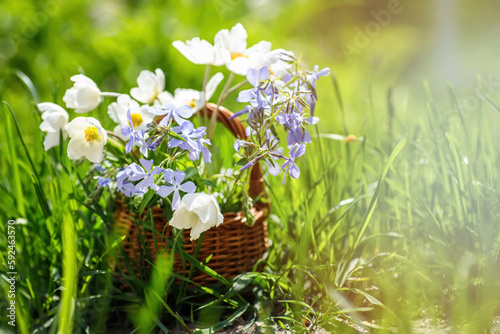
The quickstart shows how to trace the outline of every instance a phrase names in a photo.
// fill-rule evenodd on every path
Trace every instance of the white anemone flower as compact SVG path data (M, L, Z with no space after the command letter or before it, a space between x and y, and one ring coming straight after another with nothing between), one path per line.
M214 41L215 48L220 52L221 56L225 63L227 68L232 72L239 75L246 75L249 68L259 69L264 66L268 67L279 60L279 55L275 52L271 50L271 43L266 41L262 41L247 49L247 35L246 31L242 25L238 22L231 30L223 29L216 34Z
M66 129L69 121L69 117L67 111L58 105L50 102L46 102L44 103L39 103L37 106L42 113L41 117L43 121L40 125L41 130L47 133L44 140L44 147L45 151L60 144L60 133L62 130L62 136L64 140L68 137Z
M158 96L159 105L164 105L173 104L177 106L188 105L192 108L194 112L198 111L203 108L206 102L211 99L221 81L223 80L224 76L223 74L219 72L214 75L208 82L205 89L205 93L191 89L178 88L174 91L174 95L173 95L166 91L162 93Z
M236 61L229 65L228 67L231 71L230 67L234 67L233 71L242 71L246 69L245 76L247 73L248 69L252 68L258 71L263 67L268 67L269 69L280 60L280 54L282 50L271 50L272 46L270 42L265 41L261 41L250 48L247 51L248 56L246 65L243 61ZM246 59L244 58L240 58L241 60Z
M191 241L198 239L201 234L212 227L216 227L222 224L224 220L224 218L220 211L219 206L214 196L209 195L205 193L193 193L184 195L169 224L174 227L181 229L191 229L190 235Z
M209 65L220 66L225 63L221 56L220 52L211 44L205 40L201 40L198 36L192 39L185 42L178 40L173 42L172 45L186 58L190 61L195 64L202 65Z
M232 27L230 31L226 29L221 30L215 35L214 42L215 49L219 52L221 57L225 64L229 70L229 65L235 60L241 58L248 59L248 55L246 54L247 46L247 33L243 26L239 22L236 25ZM241 62L242 60L237 61Z
M82 157L86 157L90 161L97 164L103 160L103 149L107 139L107 134L97 119L90 117L77 117L68 124L67 129L68 134L71 139L69 143L67 152L70 159L78 159Z
M294 56L293 52L281 49L271 51L277 54L278 60L269 66L270 71L271 75L275 78L280 78L287 73L289 73L293 65L290 63L285 61L286 59L290 59L294 58Z
M101 93L94 81L84 75L80 74L79 75L75 75L70 78L74 83L74 86L66 91L63 100L66 104L67 108L75 109L75 112L80 113L85 113L90 111L96 108L99 104L101 100Z
M146 103L150 103L154 102L159 94L164 91L165 85L165 77L164 72L160 69L156 69L154 73L150 71L146 70L141 71L137 79L138 87L132 88L130 94L133 98L141 102Z
M140 130L146 130L148 124L152 122L155 116L155 115L148 111L149 107L145 105L141 107L137 101L133 100L128 94L122 94L118 96L116 103L115 101L108 106L108 114L113 121L118 124L113 131L116 135L120 136L124 140L128 139L128 136L123 136L121 130L123 126L130 126L127 116L128 109L131 113L131 117L135 131Z

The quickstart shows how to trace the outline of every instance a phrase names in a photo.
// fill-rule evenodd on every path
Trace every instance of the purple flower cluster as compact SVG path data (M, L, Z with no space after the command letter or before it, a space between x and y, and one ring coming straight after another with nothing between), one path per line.
M145 130L135 130L131 116L130 110L128 110L127 113L128 125L123 126L121 130L122 135L131 137L125 147L126 153L130 153L133 149L134 143L141 147L140 150L143 155L147 157L148 155L148 150L145 144Z
M148 156L148 151L155 151L161 144L164 140L168 142L168 149L172 149L177 148L188 154L189 159L193 161L199 160L202 155L205 163L211 162L211 154L206 145L211 145L210 140L206 139L206 127L200 127L195 129L193 124L186 119L193 115L193 111L191 107L187 105L176 106L173 104L169 104L158 107L152 107L148 110L154 114L163 117L158 124L149 124L148 130L136 130L133 125L130 110L127 113L129 124L122 127L122 134L130 138L125 147L127 154L132 151L134 144L139 146L142 154L146 157ZM178 125L174 126L176 122ZM177 149L176 153L179 153Z
M211 163L211 153L205 145L211 145L210 140L203 138L206 134L206 127L200 127L195 129L193 124L188 121L184 121L182 124L171 129L178 135L183 139L171 138L169 142L169 148L178 147L186 151L190 151L189 158L194 161L200 159L200 154L202 152L205 163Z
M244 153L248 161L240 170L248 169L259 161L264 160L271 174L278 174L277 163L284 161L281 168L284 172L283 184L288 174L296 180L300 175L300 170L294 161L305 153L307 144L311 142L311 136L307 127L318 123L319 118L314 116L315 105L317 100L316 83L319 77L330 75L328 67L319 71L318 65L314 67L313 71L302 71L298 65L298 61L293 55L284 53L282 61L289 64L291 69L285 74L278 78L271 73L268 67L263 67L258 71L254 69L250 69L247 74L247 80L253 87L240 92L237 101L248 103L242 110L236 113L233 118L248 113L247 120L248 125L247 134L250 138L249 144L245 144L240 141L236 141L235 148L238 152L244 146ZM279 126L287 132L286 140L289 151L289 157L285 157L276 134Z
M163 198L165 198L173 193L172 208L174 210L178 207L180 200L180 191L187 193L193 193L197 190L194 183L190 181L184 182L186 174L181 171L174 171L170 169L165 169L157 166L153 166L153 160L140 159L140 165L133 163L117 173L116 178L118 188L125 196L130 197L139 194L145 194L150 188ZM160 174L163 174L163 185L158 185L161 181Z

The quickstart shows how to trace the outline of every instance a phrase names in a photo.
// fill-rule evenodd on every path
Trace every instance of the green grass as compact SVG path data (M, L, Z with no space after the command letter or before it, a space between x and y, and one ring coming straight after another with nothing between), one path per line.
M152 15L160 4L125 5L121 14L136 11L132 27L120 31L114 39L103 37L101 30L72 27L73 36L65 47L56 48L57 42L48 37L63 26L64 16L89 7L83 1L60 9L29 43L24 44L3 70L0 116L0 188L3 196L0 205L0 255L3 265L7 260L7 220L22 218L16 226L16 283L17 329L18 333L99 332L118 327L145 332L187 328L208 334L242 319L248 324L256 323L262 332L284 328L292 332L311 332L320 327L332 332L419 332L415 325L419 320L455 333L488 333L500 313L500 224L499 152L497 148L500 101L481 79L468 84L479 90L474 109L462 103L471 94L457 93L451 85L415 83L403 87L388 85L399 72L396 67L365 80L354 66L333 61L311 41L314 52L304 52L302 59L331 67L338 77L318 82L319 98L317 113L321 119L305 158L300 159L301 179L281 185L282 177L266 178L272 210L268 219L270 246L262 271L246 273L229 282L176 247L185 260L221 280L215 287L190 286L189 278L170 271L168 261L143 272L141 278L112 269L108 261L118 253L121 238L112 234L113 202L109 196L84 187L89 164L76 165L67 158L64 145L45 152L42 145L43 135L39 130L40 116L33 104L40 100L60 102L70 77L81 66L104 87L125 91L132 87L139 69L161 67L167 72L168 89L199 84L203 70L189 64L170 47L170 38L186 38L201 31L204 37L239 20L248 25L252 42L260 40L266 29L234 10L217 25L200 14L205 10L215 15L216 9L204 2L197 8L186 5L165 5L150 23L139 15ZM313 19L323 8L296 4L287 6L266 37L277 47L288 47L286 41L295 31L286 16L301 14L301 23ZM132 54L145 36L164 42ZM6 298L8 291L6 266L0 269L0 285ZM35 3L9 5L13 14L36 7ZM72 47L80 43L91 51L71 57ZM347 143L341 137L352 133L360 139ZM152 222L147 217L136 222L148 228ZM2 317L1 330L13 332ZM176 33L167 37L162 31L168 26ZM1 299L0 308L7 309L7 298ZM104 106L92 113L106 115ZM124 291L120 285L124 280L130 287ZM40 50L48 54L35 60ZM18 73L20 68L31 80Z

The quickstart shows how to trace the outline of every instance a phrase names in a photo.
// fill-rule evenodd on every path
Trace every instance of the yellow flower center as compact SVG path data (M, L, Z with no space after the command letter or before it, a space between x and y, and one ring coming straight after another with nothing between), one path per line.
M89 142L95 140L99 138L99 136L97 132L97 128L94 126L89 126L84 130L85 136L86 141Z
M189 103L189 106L194 109L196 105L194 97Z
M234 52L232 53L231 54L231 60L233 60L237 58L243 57L248 58L248 57L249 56L239 52Z
M141 124L142 124L143 120L141 114L135 113L136 114L132 114L131 117L133 125L134 129L135 128Z
M353 142L357 140L357 137L351 134L349 135L345 138L345 142L348 143Z

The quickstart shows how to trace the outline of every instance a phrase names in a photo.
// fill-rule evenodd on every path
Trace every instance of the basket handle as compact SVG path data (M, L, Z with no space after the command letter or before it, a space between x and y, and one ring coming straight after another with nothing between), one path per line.
M229 119L234 115L226 107L218 106L217 120L221 123L237 138L245 140L247 139L245 128L242 122L237 118ZM249 187L248 194L249 192L250 197L254 198L260 195L263 191L263 181L262 172L259 164L256 164L252 169L250 174ZM206 109L206 116L210 119L213 113L216 111L217 107L214 103L206 103L206 108L201 109L198 113L204 117ZM164 116L159 116L154 121L158 123Z

